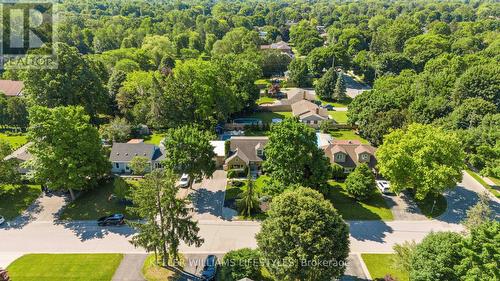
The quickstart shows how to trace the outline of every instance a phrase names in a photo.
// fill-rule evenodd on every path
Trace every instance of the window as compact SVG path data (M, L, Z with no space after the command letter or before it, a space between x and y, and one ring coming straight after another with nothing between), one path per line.
M118 169L120 165L118 164L120 163L115 163L115 167Z
M263 156L263 150L262 149L258 149L257 151L257 155L259 156Z
M126 167L126 170L129 170L130 169L128 165L126 165L125 169Z
M346 160L345 159L345 155L342 153L336 153L335 156L335 160L342 161Z
M364 160L368 160L369 159L369 155L365 153L366 154L361 154L361 159Z
M353 171L353 168L344 168L344 173L349 173Z
M314 120L314 124L318 124L318 121L316 120Z

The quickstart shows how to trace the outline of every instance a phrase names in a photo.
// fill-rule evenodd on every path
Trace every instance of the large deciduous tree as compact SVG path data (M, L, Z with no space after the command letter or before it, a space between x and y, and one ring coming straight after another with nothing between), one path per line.
M305 87L310 85L310 80L308 74L308 68L306 63L305 60L298 58L294 58L288 66L289 76L290 81L300 87Z
M130 136L132 129L130 125L125 118L115 118L109 123L101 126L100 131L101 136L105 139L115 142L124 142L128 140Z
M324 199L320 193L308 188L300 188L294 191L288 191L273 199L268 214L268 218L263 222L261 231L256 236L258 245L263 257L265 265L278 280L300 280L321 281L342 276L345 270L345 264L349 251L349 231L347 226L330 202Z
M487 65L481 65L472 67L466 70L464 74L457 79L455 86L453 96L456 103L459 104L464 100L468 98L482 98L487 101L491 102L500 108L500 66L497 64L491 64Z
M416 246L411 255L410 262L410 280L420 281L435 280L445 281L450 280L460 280L460 279L453 267L460 263L461 257L459 253L460 244L462 243L463 238L460 234L451 232L440 232L427 235L421 243Z
M107 93L104 85L108 80L107 74L102 64L97 61L92 60L78 53L78 50L63 43L55 43L54 48L56 52L58 67L46 69L37 69L31 68L21 73L21 77L24 82L24 93L33 104L50 107L77 105L83 106L88 114L93 118L98 113L106 111L108 102Z
M39 106L35 106L30 109L30 123L28 137L33 144L28 149L34 156L31 164L33 168L35 180L43 183L51 189L59 190L63 189L70 191L72 198L74 198L73 190L85 190L96 186L99 179L110 170L110 165L105 155L97 129L90 124L90 118L82 107L78 106L58 107L51 109Z
M412 189L415 193L416 199L424 199L429 193L435 195L453 187L461 180L462 174L464 155L460 141L456 135L452 133L446 132L439 128L430 125L412 124L406 130L398 129L385 136L384 142L379 148L376 153L378 161L378 167L382 175L391 181L391 186L394 192L399 192L405 189Z
M266 159L264 163L264 167L271 177L286 186L295 184L299 184L310 187L319 187L327 181L329 172L329 163L322 150L317 145L316 135L314 130L294 118L289 118L280 123L273 125L269 135L269 142L266 147L265 151Z
M179 246L182 241L189 245L194 245L198 247L203 243L203 239L198 236L199 228L196 222L192 219L188 205L188 200L176 197L179 189L176 185L177 175L172 171L168 169L164 171L160 170L155 170L144 178L140 183L140 187L133 189L131 195L134 205L130 207L131 211L145 220L144 222L132 222L131 225L139 232L131 240L132 245L144 247L148 251L153 251L161 257L163 266L168 265L169 260L177 261L179 256L178 251Z
M204 131L192 125L188 125L175 129L169 130L163 142L165 148L166 158L164 164L178 174L187 173L192 180L200 180L207 176L211 176L216 169L214 158L215 157L214 148L209 141L213 139L213 134L206 131Z

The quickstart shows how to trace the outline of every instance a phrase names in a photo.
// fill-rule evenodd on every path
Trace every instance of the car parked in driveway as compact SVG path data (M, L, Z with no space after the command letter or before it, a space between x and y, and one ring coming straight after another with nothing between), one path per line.
M208 281L215 280L215 278L217 271L217 257L214 255L209 255L205 261L205 264L202 271L201 276L201 280Z
M179 186L184 188L189 186L189 175L185 174L182 174L182 175L179 181Z
M333 106L330 104L325 104L321 106L323 107L323 108L329 111L333 111L334 110L334 106Z
M97 221L99 226L119 226L124 224L125 223L123 214L112 214L114 215L105 216L98 219L98 221Z
M383 194L387 194L391 193L390 184L388 181L384 180L377 180L376 183L378 188Z
M2 216L0 216L0 225L1 225L5 222L5 218Z

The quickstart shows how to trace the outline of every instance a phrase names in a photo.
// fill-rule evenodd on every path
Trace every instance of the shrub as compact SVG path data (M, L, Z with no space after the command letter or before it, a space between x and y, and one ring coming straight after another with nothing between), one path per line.
M227 177L230 178L238 178L245 177L247 175L248 171L248 169L246 168L242 169L232 169L228 171Z
M344 173L344 168L340 165L336 163L335 163L331 165L331 174L333 179L338 180L344 180L347 176L348 175Z
M249 278L253 280L262 280L260 272L261 267L260 258L260 254L258 250L254 250L249 248L244 248L242 249L234 250L227 253L223 258L222 266L221 271L222 280L234 281L239 280L245 278Z
M361 200L369 198L374 192L376 187L375 178L367 164L364 163L357 166L353 172L347 176L346 182L346 190L349 195L353 197L357 200Z

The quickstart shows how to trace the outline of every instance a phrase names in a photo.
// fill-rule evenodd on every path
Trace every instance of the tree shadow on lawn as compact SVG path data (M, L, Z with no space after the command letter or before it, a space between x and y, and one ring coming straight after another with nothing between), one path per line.
M201 188L195 190L190 196L194 209L197 213L201 214L205 213L209 213L220 218L224 219L222 210L224 205L224 198L225 192L220 190L215 192L209 190L205 188Z
M449 223L460 223L466 218L468 209L476 204L479 200L479 195L475 192L464 187L459 184L457 187L451 190L447 191L444 195L447 201L447 210L443 214L436 218L437 220ZM493 214L494 214L496 219L499 219L500 215L500 204L497 202L490 199L489 203Z
M9 189L0 193L0 201L4 207L0 207L0 215L4 216L7 222L0 226L0 229L18 229L22 228L29 223L34 220L36 214L40 213L43 209L38 198L41 194L41 190L25 185Z

